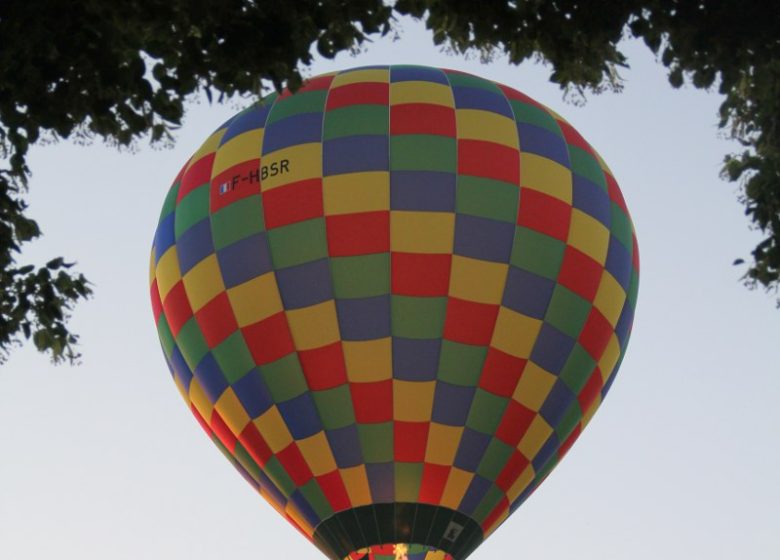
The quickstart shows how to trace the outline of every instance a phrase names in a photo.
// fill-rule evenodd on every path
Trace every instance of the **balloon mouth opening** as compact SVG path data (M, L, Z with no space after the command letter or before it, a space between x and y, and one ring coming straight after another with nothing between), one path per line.
M445 507L419 503L398 502L373 504L340 511L317 525L313 537L314 543L332 560L463 560L480 545L484 537L482 529L476 521L460 512Z
M343 560L453 560L453 556L444 551L428 545L409 543L385 543L362 548L351 553L343 558Z

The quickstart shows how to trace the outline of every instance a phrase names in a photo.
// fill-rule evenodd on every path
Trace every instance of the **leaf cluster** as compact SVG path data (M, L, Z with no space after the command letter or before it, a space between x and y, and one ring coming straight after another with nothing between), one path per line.
M38 350L49 354L55 362L66 360L72 362L78 359L79 355L75 348L79 338L66 327L70 311L77 300L88 298L92 290L83 275L70 273L71 263L67 263L60 257L53 259L40 268L32 265L16 266L14 254L20 252L20 245L39 236L40 230L35 222L24 216L25 204L19 198L11 195L14 189L6 174L0 173L0 245L4 249L0 254L0 316L0 364L6 359L11 348L21 343L21 338L31 339Z

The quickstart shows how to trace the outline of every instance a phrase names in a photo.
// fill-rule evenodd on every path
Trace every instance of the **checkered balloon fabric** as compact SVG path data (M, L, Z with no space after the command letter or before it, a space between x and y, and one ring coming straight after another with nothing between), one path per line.
M165 199L151 255L151 297L159 337L176 386L211 439L264 498L330 558L394 557L381 551L406 542L408 558L465 558L528 497L573 444L606 395L627 346L636 302L639 264L632 223L615 179L593 148L560 116L512 88L460 72L415 66L384 66L349 70L312 78L296 93L273 94L233 117L214 132L184 166Z

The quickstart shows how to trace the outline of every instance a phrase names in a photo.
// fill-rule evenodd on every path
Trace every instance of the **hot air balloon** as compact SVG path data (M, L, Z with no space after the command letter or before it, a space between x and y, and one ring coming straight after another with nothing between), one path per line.
M515 89L458 71L401 65L351 69L312 78L295 93L273 94L234 116L209 136L176 177L164 203L151 253L151 296L157 329L173 380L196 418L233 465L275 509L331 559L464 559L528 497L571 447L606 395L626 349L636 305L639 264L634 229L616 180L594 149L560 116Z

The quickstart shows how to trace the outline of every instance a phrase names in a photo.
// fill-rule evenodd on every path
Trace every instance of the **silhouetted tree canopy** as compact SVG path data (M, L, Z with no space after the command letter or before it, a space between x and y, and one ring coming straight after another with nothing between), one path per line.
M726 0L625 0L618 2L590 2L579 0L527 0L476 2L469 0L219 0L144 0L63 2L56 0L5 0L0 3L0 285L0 359L25 338L56 361L76 359L77 336L66 327L73 304L91 294L88 281L59 256L42 267L17 264L24 244L42 234L37 224L25 215L24 197L30 171L26 162L29 147L44 138L92 137L125 146L144 136L156 143L181 123L187 98L199 92L224 99L236 94L259 94L262 82L295 87L301 83L300 69L312 63L312 46L325 58L360 46L370 37L394 32L399 14L423 19L436 44L449 46L457 53L475 51L486 57L504 53L514 65L530 58L550 63L552 82L582 91L620 90L619 68L628 64L618 45L624 37L641 38L667 68L672 87L690 83L699 88L716 88L725 98L720 109L720 126L743 146L742 152L725 156L723 176L741 183L746 214L765 237L754 249L745 277L748 284L777 289L780 278L780 14L773 3Z

